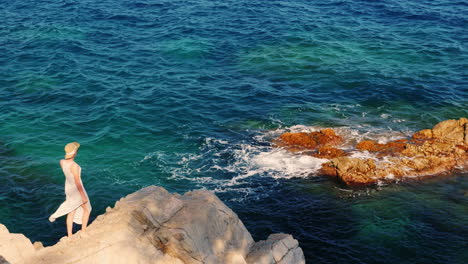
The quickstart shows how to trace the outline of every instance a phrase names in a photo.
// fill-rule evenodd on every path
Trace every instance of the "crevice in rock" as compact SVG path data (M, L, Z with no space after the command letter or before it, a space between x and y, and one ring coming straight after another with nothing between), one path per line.
M275 259L276 263L277 263L281 262L288 254L297 248L297 246L296 246L292 248L290 248L289 248L282 240L278 242L281 242L287 249L288 247L288 250L279 261L276 261Z

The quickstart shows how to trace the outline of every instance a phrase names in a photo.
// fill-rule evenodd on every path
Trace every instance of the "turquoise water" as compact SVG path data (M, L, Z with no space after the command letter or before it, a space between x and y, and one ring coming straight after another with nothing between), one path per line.
M284 131L335 127L351 140L366 138L385 140L406 135L446 119L468 117L467 44L466 30L468 6L464 1L350 1L259 1L194 1L105 0L97 1L0 1L2 20L0 28L0 222L13 231L50 245L66 234L64 218L50 224L46 219L63 200L63 176L58 165L65 143L76 140L82 144L77 160L83 168L83 180L93 205L92 220L124 195L153 184L181 193L198 188L211 189L239 215L256 240L264 239L272 232L291 233L298 239L309 263L466 263L468 234L467 173L460 171L445 177L358 190L345 188L317 174L317 160L298 157L271 147L270 141Z

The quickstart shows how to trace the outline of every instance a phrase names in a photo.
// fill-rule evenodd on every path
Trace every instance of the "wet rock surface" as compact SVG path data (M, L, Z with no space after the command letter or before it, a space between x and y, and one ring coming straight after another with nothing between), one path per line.
M383 144L370 140L364 140L357 143L354 149L345 151L339 148L343 139L331 129L324 129L319 132L305 133L286 133L280 136L279 141L283 143L278 145L287 148L308 148L316 151L311 155L320 158L330 159L330 161L323 164L320 173L334 178L348 185L356 186L369 185L384 181L393 181L432 175L440 175L448 173L456 168L466 168L468 163L468 119L461 118L457 120L448 120L438 123L431 129L426 129L416 132L411 137L391 141ZM349 151L375 153L375 158L349 157Z
M303 150L313 150L325 146L334 146L338 145L343 142L343 138L337 135L333 129L328 128L317 132L312 132L308 133L304 132L293 133L289 132L282 134L277 141L277 145L289 148Z
M319 148L318 148L317 152L312 154L312 156L323 159L330 159L340 157L349 155L345 151L337 148L331 147L321 147Z

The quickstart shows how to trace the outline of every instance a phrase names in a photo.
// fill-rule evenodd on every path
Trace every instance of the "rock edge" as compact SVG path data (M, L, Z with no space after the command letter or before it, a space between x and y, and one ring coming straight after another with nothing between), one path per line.
M79 232L69 239L65 237L51 247L42 247L37 241L34 246L24 235L10 233L6 227L0 224L0 263L21 264L53 264L72 263L76 264L109 263L202 264L215 264L219 263L232 264L305 264L304 255L297 241L291 235L281 234L271 234L266 241L255 242L237 215L210 191L200 190L189 192L183 195L171 194L161 187L149 186L120 199L112 209L108 207L103 215L98 216L88 228L86 234Z

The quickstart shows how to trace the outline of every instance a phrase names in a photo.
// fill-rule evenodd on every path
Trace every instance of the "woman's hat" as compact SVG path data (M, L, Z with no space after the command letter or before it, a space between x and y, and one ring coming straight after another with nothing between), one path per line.
M65 147L65 159L68 159L72 157L76 154L77 151L80 146L81 145L77 142L71 142L73 143L68 143Z

